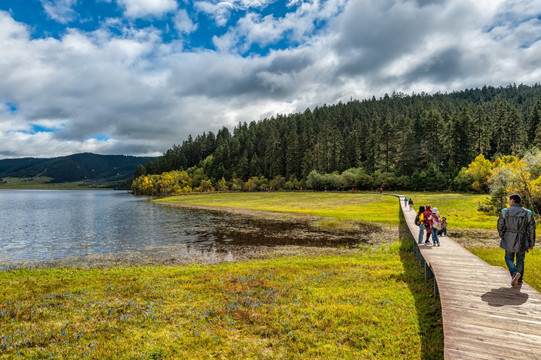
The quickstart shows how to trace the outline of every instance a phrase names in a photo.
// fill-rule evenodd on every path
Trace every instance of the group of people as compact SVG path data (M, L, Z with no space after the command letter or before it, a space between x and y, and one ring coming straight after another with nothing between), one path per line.
M413 201L410 197L409 201L407 197L404 197L404 204L406 208L409 206L409 209L412 210L413 206Z
M522 200L519 194L514 194L509 197L509 207L502 210L499 217L497 225L499 236L501 240L500 247L505 250L505 261L510 273L512 286L520 285L524 276L525 253L534 248L536 234L535 219L531 211L522 207ZM415 222L419 227L418 244L422 244L426 229L426 237L425 244L430 244L430 238L432 235L433 246L440 246L439 236L447 236L447 221L446 217L441 217L437 208L427 205L425 206L420 206L416 216ZM411 199L404 198L405 208L409 205L411 210L413 203Z
M419 227L418 244L422 244L426 229L426 239L424 243L427 245L440 246L439 236L447 236L447 220L445 216L442 217L436 207L432 208L433 207L429 204L425 206L420 206L416 217L416 221ZM430 241L430 237L432 237L432 244Z

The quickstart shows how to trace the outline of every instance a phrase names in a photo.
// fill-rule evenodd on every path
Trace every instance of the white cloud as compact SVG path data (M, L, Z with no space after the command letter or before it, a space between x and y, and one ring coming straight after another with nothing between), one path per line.
M77 15L73 9L73 7L77 2L77 0L41 0L43 8L50 18L54 20L64 24L69 22L75 19Z
M215 3L204 1L199 1L194 3L195 8L200 11L214 18L217 26L225 26L229 20L231 15L231 11L235 8L234 7L233 3L227 2L223 2Z
M194 2L194 5L197 10L206 14L214 19L217 26L225 26L231 18L231 13L235 11L244 11L254 9L261 10L275 1L273 0L232 0L230 1L198 1Z
M117 0L121 6L125 7L126 10L125 14L129 17L135 18L139 18L149 16L155 16L159 17L166 13L176 10L177 6L176 0Z
M192 20L189 16L186 10L183 9L178 11L174 18L174 25L176 30L180 33L189 34L193 32L197 29L197 26Z
M221 51L238 51L242 53L248 50L254 44L264 47L277 42L285 37L291 42L300 43L307 41L313 34L316 28L316 22L321 21L326 21L335 16L340 12L346 2L343 0L330 0L323 2L316 1L303 3L293 12L288 13L283 17L275 17L272 15L263 16L254 12L249 12L237 22L235 26L230 27L227 33L219 37L215 37L213 40L214 45Z

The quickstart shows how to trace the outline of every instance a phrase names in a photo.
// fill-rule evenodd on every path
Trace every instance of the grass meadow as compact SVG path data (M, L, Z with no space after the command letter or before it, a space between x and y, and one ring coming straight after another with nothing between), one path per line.
M105 269L60 268L41 270L18 269L0 272L0 359L180 359L443 359L443 336L439 299L432 296L432 283L424 281L424 275L410 249L411 242L399 242L398 233L395 241L380 247L363 246L344 255L301 255L214 265L198 265L159 267L117 267ZM370 222L390 226L399 225L398 201L395 197L369 193L299 193L232 193L195 195L166 198L158 201L312 215L322 217L330 222ZM447 215L453 227L488 229L495 225L496 216L477 213L477 204L484 196L410 193L416 205L430 203ZM536 274L541 273L541 253L537 250L527 256L527 281L539 289ZM492 248L473 248L475 254L496 265L504 265L502 251Z
M79 270L73 269L19 270L0 272L0 358L49 359L208 359L441 359L443 344L439 300L431 296L431 290L412 254L398 243L383 249L369 249L347 256L298 257L206 266L191 266Z

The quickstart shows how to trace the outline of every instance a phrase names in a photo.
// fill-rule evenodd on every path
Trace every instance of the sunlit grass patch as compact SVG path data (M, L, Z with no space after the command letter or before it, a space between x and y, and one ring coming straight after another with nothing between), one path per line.
M269 193L213 193L201 195L189 195L170 197L157 200L161 202L180 203L191 205L202 205L220 207L230 207L264 211L287 212L317 216L326 217L338 220L361 220L371 222L398 224L399 211L397 198L392 196L382 196L378 194L359 193L303 192L271 192Z
M297 257L210 266L161 267L143 268L116 268L108 270L73 270L9 271L0 273L0 358L85 358L199 359L203 358L290 359L409 359L442 358L443 342L438 298L432 298L429 284L424 281L420 268L411 253L401 253L397 244L380 250L370 249L347 256Z

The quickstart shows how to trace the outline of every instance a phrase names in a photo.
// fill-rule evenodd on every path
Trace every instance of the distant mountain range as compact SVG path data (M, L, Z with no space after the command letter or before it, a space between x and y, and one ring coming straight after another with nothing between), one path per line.
M156 159L152 157L141 157L118 155L101 155L89 153L82 153L67 156L52 158L29 158L7 159L0 160L0 183L5 182L5 178L37 178L46 179L47 183L85 182L89 185L98 185L102 187L126 187L133 177L137 165Z

